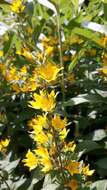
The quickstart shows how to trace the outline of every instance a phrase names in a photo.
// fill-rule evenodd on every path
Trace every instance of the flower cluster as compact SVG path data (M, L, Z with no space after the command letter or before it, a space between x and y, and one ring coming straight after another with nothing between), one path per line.
M41 61L39 64L36 62L38 54L35 53L37 52L32 52L28 47L24 47L16 51L16 56L20 59L24 58L24 60L30 63L29 65L25 64L23 66L17 67L18 66L14 63L18 62L16 58L12 60L11 59L6 63L1 62L0 65L0 72L5 81L7 81L7 83L9 83L12 90L17 93L22 92L26 93L27 92L34 91L39 87L41 87L45 85L49 85L53 83L58 78L59 74L59 72L64 68L60 68L59 65L54 63L54 62L47 60L46 59L45 63ZM43 55L41 54L40 54L42 59L43 59Z
M23 4L22 0L13 0L10 6L12 11L16 13L20 13L24 11L25 7Z
M69 131L67 127L70 123L67 122L67 118L66 117L62 117L58 114L54 114L55 107L56 103L56 95L54 91L52 90L49 94L47 90L43 91L42 89L39 94L35 93L32 95L33 100L29 101L29 106L35 109L41 109L42 113L41 115L37 115L28 122L29 132L36 145L35 146L36 148L32 150L28 150L26 157L23 161L25 166L29 167L29 170L34 170L32 169L39 168L44 174L48 173L52 174L52 172L56 173L56 178L58 178L58 174L60 177L59 184L63 184L64 187L68 187L74 190L75 190L79 187L82 187L81 182L85 180L87 176L91 176L94 172L94 170L89 170L89 165L85 165L82 161L79 161L79 157L75 151L76 147L76 145L74 141L70 142L66 142L66 138ZM80 178L80 181L77 179Z
M4 139L0 140L0 150L1 152L5 152L7 147L8 147L10 140L6 138L7 139Z

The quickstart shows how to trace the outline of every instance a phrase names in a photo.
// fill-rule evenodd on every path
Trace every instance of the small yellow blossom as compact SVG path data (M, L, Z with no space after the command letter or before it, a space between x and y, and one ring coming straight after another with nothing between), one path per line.
M6 71L5 79L9 82L16 81L17 81L21 78L20 77L17 72L17 70L15 66L11 66L9 70Z
M29 27L28 26L27 31L30 35L31 34L33 33L33 28Z
M22 75L27 73L27 67L24 65L25 66L21 67L20 71L20 75L21 73Z
M3 76L5 76L7 68L6 68L5 64L1 63L0 64L0 72L1 72Z
M75 174L79 174L80 172L80 163L76 161L70 161L70 162L66 167L66 168L69 172L71 175L72 176Z
M102 56L102 64L103 66L107 66L107 53L103 53Z
M34 57L28 48L23 48L25 47L21 48L21 49L16 51L16 54L24 56L24 57L30 61L34 61Z
M74 152L74 151L76 147L76 145L74 141L68 143L66 144L65 142L64 148L64 152L68 152L69 151Z
M59 115L55 115L53 119L52 117L52 126L53 126L55 130L61 130L65 128L66 128L67 124L68 126L67 119L66 118L62 119L61 118Z
M64 55L63 57L63 61L66 61L64 62L69 61L71 60L71 56L67 55Z
M45 36L41 41L41 43L45 49L46 48L49 46L53 46L54 44L54 46L58 44L58 38L56 37L51 36L48 38Z
M59 132L59 137L62 141L63 140L66 138L69 131L69 128L68 131L65 127L63 130Z
M47 47L49 44L50 39L46 37L44 37L41 41L41 45L42 43L43 47Z
M11 10L16 13L20 13L24 11L25 7L22 2L22 0L13 0L10 7L11 7Z
M33 129L36 134L40 133L42 131L43 127L46 128L47 126L47 121L46 123L47 119L45 114L42 115L37 115L36 117L32 118L32 120L28 122L28 127L29 125L30 129Z
M33 100L31 101L29 101L29 107L31 107L35 109L41 109L46 112L51 112L55 107L55 98L56 96L54 90L52 90L50 94L47 92L42 90L41 89L40 94L34 93L33 96Z
M106 47L107 45L107 36L104 36L102 37L101 38L99 41L96 42L103 47Z
M3 51L0 50L0 57L4 56L3 55Z
M49 62L45 63L47 64L43 64L39 67L39 71L40 77L48 82L50 82L56 80L57 77L59 72L62 68L59 68L56 64Z
M89 164L85 166L84 164L82 170L84 175L89 176L94 175L92 174L96 171L94 170L89 170Z
M44 61L43 60L43 56L42 53L38 52L36 55L37 60L40 62Z
M50 156L55 156L55 155L57 151L57 149L55 143L52 143L51 148L50 146L49 152Z
M68 81L71 82L75 82L75 77L73 73L71 74L72 73L68 73L67 78Z
M72 189L70 190L77 190L78 186L78 181L74 179L72 179L66 186L70 188Z
M29 150L28 151L26 155L26 159L23 159L22 162L26 163L24 165L28 167L29 167L29 169L30 171L37 167L38 161L38 160L35 154Z
M53 168L51 160L47 149L42 147L39 147L39 148L35 150L35 152L38 157L38 159L41 165L43 166L42 171L46 173L47 172L48 172Z
M21 87L21 91L24 92L35 91L39 85L37 80L36 76L32 76L28 78L27 79L23 85Z
M52 135L50 133L46 134L42 131L43 132L37 133L39 134L34 135L33 139L37 142L37 144L47 145L48 143L52 141Z
M48 150L45 148L41 146L39 146L37 150L36 148L34 151L38 157L48 157L49 155Z
M47 46L46 50L45 51L47 56L48 54L48 56L52 54L54 49L52 46Z
M16 92L17 93L19 93L21 90L18 84L16 83L15 83L11 84L11 86L12 90Z
M21 88L22 93L23 92L27 92L34 91L37 89L37 84L36 83L32 81L33 82L27 82L29 83L26 82Z
M5 151L5 149L9 144L10 140L8 139L4 139L6 140L1 140L0 143L0 151Z
M100 72L104 74L105 75L107 75L107 66L105 66L97 70Z
M48 158L42 159L41 158L41 163L43 166L42 171L45 173L50 172L48 171L52 170L53 167L51 162L50 158L46 157Z

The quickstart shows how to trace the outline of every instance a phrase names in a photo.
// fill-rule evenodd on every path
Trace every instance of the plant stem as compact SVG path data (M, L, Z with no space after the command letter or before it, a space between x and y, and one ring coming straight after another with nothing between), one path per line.
M51 124L51 128L53 133L53 137L56 148L57 154L59 159L60 169L62 175L63 183L66 181L63 171L63 165L61 156L60 152L60 148L57 141L55 131L53 127L52 126Z
M1 179L4 184L5 182L5 186L6 185L8 190L11 190L9 186L4 177L0 174Z
M62 47L61 34L61 30L60 17L60 13L59 9L60 5L60 3L58 0L57 9L57 26L58 34L59 48L59 53L60 63L60 67L63 68L61 71L61 81L62 95L62 109L64 112L65 114L65 108L64 104L65 100L65 89L64 76L64 67L63 60Z
M63 171L63 166L61 157L60 153L60 149L57 142L56 138L55 137L55 142L58 155L60 164L61 174L62 172L63 184L65 181L65 177Z

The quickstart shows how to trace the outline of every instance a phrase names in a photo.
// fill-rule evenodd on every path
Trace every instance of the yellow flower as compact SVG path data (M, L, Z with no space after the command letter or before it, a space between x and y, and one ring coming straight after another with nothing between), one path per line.
M48 56L52 54L53 53L53 49L55 49L51 46L47 46L45 52L46 52L46 56L47 54Z
M75 78L74 74L68 73L67 78L67 79L70 83L71 80L72 83L75 82Z
M53 126L55 130L64 130L62 129L66 128L67 124L68 126L67 119L66 118L62 119L61 118L59 115L55 115L53 119L52 117L52 126Z
M34 136L33 139L38 143L36 144L41 144L46 145L50 142L52 141L52 135L50 133L46 134L45 134L43 131L39 133Z
M107 75L107 66L105 66L100 69L97 70L101 72L106 75Z
M24 56L24 57L30 61L34 61L34 58L32 54L28 48L23 48L21 49L16 51L16 54Z
M5 149L9 144L10 140L6 138L5 140L1 140L0 143L0 151L4 151Z
M3 76L5 76L6 72L7 69L5 64L1 63L0 64L0 72L1 72Z
M22 68L21 66L20 73L22 75L27 73L27 67L24 65Z
M76 161L69 161L71 162L67 165L69 166L66 166L66 168L69 172L71 175L72 176L75 174L79 174L80 172L80 163Z
M107 53L103 53L105 54L102 54L102 63L103 61L102 65L104 66L107 66Z
M22 162L26 163L24 165L28 167L29 167L29 169L30 171L35 168L36 168L38 163L38 159L37 159L36 155L29 150L28 151L26 155L26 159L23 159Z
M62 68L60 68L56 65L54 63L48 62L46 64L42 64L39 68L39 71L40 77L48 82L50 82L56 80L58 73Z
M53 168L51 160L49 156L48 150L46 148L40 147L39 148L35 150L35 152L38 157L38 159L41 165L43 166L42 171L46 173L47 172L48 172Z
M33 28L29 27L28 26L27 31L30 35L31 34L33 33Z
M7 70L5 77L6 80L10 82L17 81L21 78L20 77L18 73L17 72L17 68L15 66L11 66L9 70Z
M35 91L39 85L37 80L37 76L36 73L34 74L30 77L26 79L25 83L21 86L21 91L24 92ZM33 77L33 75L34 75L34 76Z
M52 143L51 148L50 146L49 152L50 156L55 157L57 152L57 149L55 143Z
M74 151L76 147L76 145L74 141L73 141L71 142L70 142L66 144L65 144L64 148L64 152L68 152L69 151L74 152Z
M24 11L25 7L22 3L22 0L12 0L14 1L10 4L12 5L10 6L12 11L16 13L20 13Z
M66 186L70 188L72 189L70 190L77 190L78 186L78 181L74 179L72 179Z
M84 175L89 176L90 176L96 171L94 170L89 170L89 163L86 167L84 164L82 170Z
M36 117L32 118L32 120L28 122L28 126L32 129L33 129L36 134L40 133L42 131L43 127L46 128L47 126L47 122L46 121L47 119L45 114L43 115L37 115Z
M85 51L86 56L92 56L92 57L96 55L96 49L92 48L93 49L89 49Z
M64 140L66 137L69 131L69 129L68 131L65 127L63 130L59 132L59 138L62 140Z
M0 57L4 56L3 55L3 51L0 50Z
M13 83L11 86L13 91L16 91L14 92L19 93L21 91L19 85L17 83Z
M71 57L68 55L64 55L63 57L63 61L66 61L64 62L69 61L71 60Z
M49 156L48 151L46 148L39 146L37 150L36 148L34 151L35 152L37 156L41 158L42 157L48 157Z
M52 90L50 94L48 92L41 90L40 93L40 95L36 93L33 94L33 101L29 101L29 106L35 109L41 109L46 112L51 112L55 107L55 98L56 96L54 90Z
M96 42L103 47L106 47L107 45L107 36L104 36L102 37L101 38L99 41Z
M50 158L46 157L48 158L43 159L42 157L41 162L41 163L43 166L42 171L45 173L50 172L48 171L52 170L53 167L52 164L50 160Z

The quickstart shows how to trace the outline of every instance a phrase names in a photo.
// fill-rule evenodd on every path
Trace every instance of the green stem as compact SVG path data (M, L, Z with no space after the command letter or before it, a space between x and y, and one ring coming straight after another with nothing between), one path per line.
M65 178L63 171L63 167L62 160L60 153L60 149L57 142L56 137L55 139L55 143L58 155L59 159L60 166L61 174L62 172L63 183L66 181Z
M62 175L63 183L63 185L66 180L63 170L63 164L60 151L60 146L59 148L58 142L56 138L56 136L54 128L53 128L51 124L51 128L53 133L53 138L56 148L57 154L59 159L60 169Z
M64 76L64 65L63 61L62 46L61 35L61 31L60 16L60 10L59 12L60 3L58 3L57 6L57 26L58 34L59 48L59 53L60 63L60 67L63 68L61 71L61 81L62 95L62 109L64 112L65 113L66 113L64 104L65 100L65 89Z

